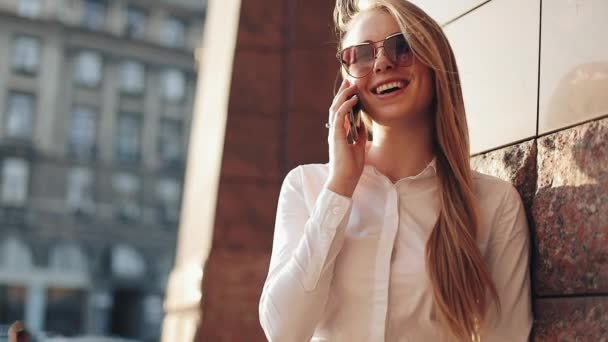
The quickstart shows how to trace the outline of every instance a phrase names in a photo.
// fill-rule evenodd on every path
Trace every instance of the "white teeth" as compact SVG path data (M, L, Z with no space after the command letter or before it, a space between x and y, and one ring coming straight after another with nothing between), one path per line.
M403 88L405 85L406 84L402 81L393 81L395 82L391 82L381 85L375 89L375 91L378 95L379 94L386 90L393 88Z

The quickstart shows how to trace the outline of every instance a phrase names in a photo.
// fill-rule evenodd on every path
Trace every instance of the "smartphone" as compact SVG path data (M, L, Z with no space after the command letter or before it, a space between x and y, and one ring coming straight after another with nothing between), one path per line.
M361 126L361 116L360 111L362 110L362 106L360 104L360 98L349 112L348 118L349 122L349 129L347 139L348 144L354 144L358 141L359 137L359 130Z
M349 130L347 136L347 142L350 144L355 144L358 140L360 136L359 131L362 125L361 120L361 116L360 112L363 109L361 103L361 99L359 96L359 99L355 105L350 111L348 116L349 126ZM336 95L339 88L341 84L343 79L342 75L340 71L338 71L334 84L334 96Z

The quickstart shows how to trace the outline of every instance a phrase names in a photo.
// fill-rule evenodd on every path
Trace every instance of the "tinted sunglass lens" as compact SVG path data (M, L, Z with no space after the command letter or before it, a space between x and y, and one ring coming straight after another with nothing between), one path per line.
M385 52L390 59L399 64L402 65L411 63L412 58L413 54L409 45L403 34L401 34L390 38L385 41L384 46Z
M341 56L342 62L345 66L349 74L354 77L361 77L367 74L370 70L373 65L374 61L373 48L368 43L363 45L359 45L348 48L343 51Z

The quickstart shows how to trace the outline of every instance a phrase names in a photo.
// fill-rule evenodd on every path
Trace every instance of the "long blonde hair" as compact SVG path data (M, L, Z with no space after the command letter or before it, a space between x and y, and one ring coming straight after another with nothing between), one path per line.
M349 28L350 21L361 11L382 10L391 15L406 35L417 59L432 69L435 84L434 113L435 145L439 185L440 213L426 246L426 267L432 287L435 311L439 320L457 340L480 340L480 328L490 303L486 291L496 303L496 308L500 310L499 298L490 274L476 242L480 224L469 159L470 155L468 131L462 94L456 62L451 47L440 26L422 10L405 0L368 0L365 8L358 7L357 0L336 0L334 19L340 45ZM364 121L369 125L370 121L367 117Z

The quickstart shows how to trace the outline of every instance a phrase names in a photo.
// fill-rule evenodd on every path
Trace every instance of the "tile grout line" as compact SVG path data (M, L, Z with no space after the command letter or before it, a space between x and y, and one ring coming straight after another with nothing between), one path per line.
M541 63L542 41L542 16L543 10L542 8L543 0L539 0L540 5L539 18L539 32L538 39L539 37L538 48L537 81L537 97L536 120L536 137L540 136L539 135L540 108L540 101L541 67Z

